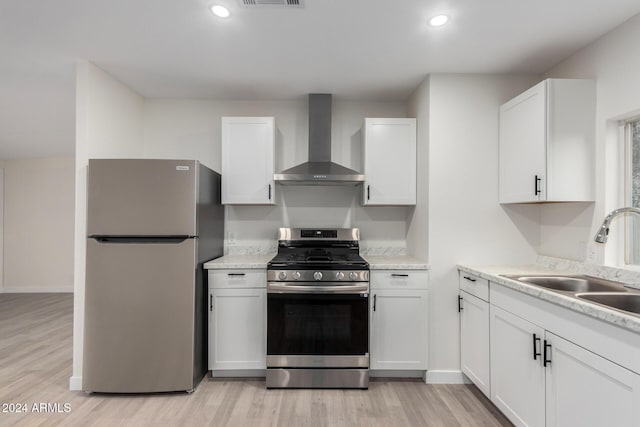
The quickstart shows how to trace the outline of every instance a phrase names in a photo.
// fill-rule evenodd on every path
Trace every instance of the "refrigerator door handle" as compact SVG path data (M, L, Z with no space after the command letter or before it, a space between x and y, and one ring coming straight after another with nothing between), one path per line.
M194 238L196 236L182 235L150 236L130 236L108 235L92 235L88 238L95 240L100 243L138 243L147 244L168 243L170 244L181 243L190 238Z

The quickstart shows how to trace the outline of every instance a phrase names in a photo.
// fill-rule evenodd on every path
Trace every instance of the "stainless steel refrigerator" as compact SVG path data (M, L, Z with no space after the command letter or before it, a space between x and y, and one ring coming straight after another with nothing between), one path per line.
M83 376L83 390L90 392L133 393L193 390L207 371L206 275L202 263L223 255L224 209L220 202L220 175L195 161L124 159L90 159L88 169L88 201Z

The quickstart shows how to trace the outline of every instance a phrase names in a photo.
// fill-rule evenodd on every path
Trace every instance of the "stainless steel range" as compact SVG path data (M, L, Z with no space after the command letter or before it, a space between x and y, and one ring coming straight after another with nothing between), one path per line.
M267 290L267 369L266 384L268 388L368 388L369 344L369 265L359 254L359 229L316 229L280 228L278 254L268 263L267 272L268 283Z

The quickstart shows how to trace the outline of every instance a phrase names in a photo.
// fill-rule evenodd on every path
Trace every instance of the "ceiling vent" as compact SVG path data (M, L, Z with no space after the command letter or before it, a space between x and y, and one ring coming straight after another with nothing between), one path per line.
M238 0L239 4L244 7L251 7L272 6L276 6L291 7L300 8L304 7L303 0Z

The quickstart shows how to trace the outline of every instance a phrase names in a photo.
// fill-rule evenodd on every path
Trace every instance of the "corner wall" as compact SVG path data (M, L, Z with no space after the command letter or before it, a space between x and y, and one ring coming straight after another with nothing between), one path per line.
M89 62L81 59L76 66L76 148L75 171L75 227L74 250L74 294L73 373L70 382L70 390L82 390L81 384L83 353L85 269L86 249L86 203L87 167L89 158L113 158L142 157L143 152L142 137L143 109L143 98L138 94Z
M427 207L417 206L410 227L421 233L411 245L416 252L428 251L430 267L429 304L429 370L436 375L459 371L459 319L457 310L458 278L456 264L525 264L534 262L539 241L538 210L536 206L501 206L498 201L498 178L499 106L528 87L538 79L534 76L435 74L426 79L410 99L421 120L419 124L419 147L428 148L428 177L422 177L421 182L428 181L428 190L420 187L421 197L428 199L428 215L418 211ZM427 115L429 124L424 128L423 121ZM424 227L425 215L427 223L426 237ZM423 157L418 164L426 163Z

